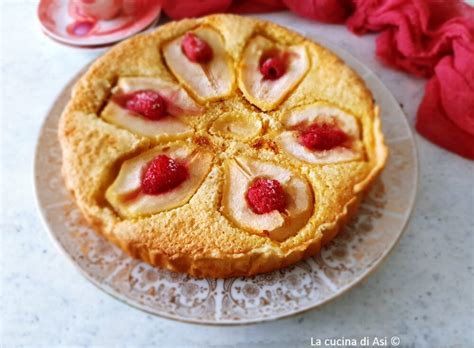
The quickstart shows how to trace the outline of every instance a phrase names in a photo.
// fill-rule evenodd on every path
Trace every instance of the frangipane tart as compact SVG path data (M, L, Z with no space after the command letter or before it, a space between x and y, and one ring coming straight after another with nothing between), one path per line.
M75 85L71 98L61 117L59 129L65 183L85 217L97 231L132 256L157 266L199 277L248 276L281 268L317 253L323 245L331 240L355 212L362 198L385 165L387 156L378 111L371 94L357 74L330 51L296 33L269 22L232 15L214 15L197 19L188 19L164 25L152 32L136 36L117 45L96 61Z

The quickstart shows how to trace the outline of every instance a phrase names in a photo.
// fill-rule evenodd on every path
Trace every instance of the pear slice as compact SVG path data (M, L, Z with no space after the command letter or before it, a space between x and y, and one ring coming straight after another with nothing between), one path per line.
M152 149L138 156L125 161L121 167L118 176L106 192L106 199L119 214L122 218L132 218L154 214L182 206L188 202L198 189L210 170L213 155L208 152L199 152L188 147L183 142L172 146L163 146ZM142 176L147 164L159 154L164 154L185 163L189 177L177 187L171 190L155 195L149 195L142 192L141 187Z
M257 135L260 131L262 127L261 121L257 117L249 115L230 113L226 113L221 115L214 121L209 130L213 134L215 134L225 138L234 138L240 140L247 140L252 138Z
M305 225L313 212L313 196L312 191L306 179L285 168L266 162L242 156L234 159L227 160L224 165L225 177L222 204L224 215L238 226L252 233L267 236L276 241L282 241L293 235ZM246 198L247 191L253 180L258 177L265 177L278 180L287 194L287 207L285 212L280 212L276 210L266 214L256 214L250 207Z
M203 112L202 108L187 94L185 90L178 85L158 78L153 78L141 77L139 78L120 78L117 85L113 91L113 96L102 112L101 117L105 120L122 128L127 129L137 134L148 137L162 138L181 138L189 136L193 132L193 128L186 123L186 117L198 115ZM126 95L141 90L153 90L159 93L167 102L167 112L170 114L158 120L151 120L136 114L134 112L124 108L114 101L114 96Z
M245 97L252 103L264 111L268 111L276 108L298 84L302 80L309 68L309 59L306 49L304 45L285 47L279 47L272 41L262 36L258 35L251 39L244 51L240 65L238 83L241 90ZM260 70L260 61L263 55L267 52L276 49L282 51L287 56L286 71L282 76L275 80L265 79Z
M188 90L192 94L201 102L207 102L230 96L234 87L234 75L232 62L225 49L223 40L218 32L211 28L203 26L196 29L191 32L208 43L211 48L213 53L213 58L207 63L199 63L190 61L182 51L181 45L184 35L177 38L164 45L163 50L164 59L171 71L176 77Z
M323 103L316 103L288 112L283 118L283 125L287 130L281 133L277 138L277 142L285 152L300 160L310 163L317 164L334 163L355 160L359 159L363 157L363 146L360 140L360 132L357 120L351 115L335 107L327 105ZM326 124L333 124L346 133L348 140L342 145L329 150L318 151L309 149L299 143L298 138L300 130L315 123Z

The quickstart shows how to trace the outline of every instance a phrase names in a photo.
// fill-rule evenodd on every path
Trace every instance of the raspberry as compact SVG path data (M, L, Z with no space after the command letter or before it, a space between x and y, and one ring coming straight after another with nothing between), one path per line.
M193 62L204 63L209 62L213 57L213 53L212 49L207 42L203 40L194 34L189 32L184 35L184 37L181 44L181 48L184 53L189 60Z
M329 150L342 145L348 138L345 132L335 126L326 124L314 124L309 127L301 132L298 139L301 144L308 148L312 150L320 150L318 151Z
M247 201L254 213L259 214L264 214L269 213L275 210L282 211L286 208L286 198L284 190L278 180L260 177L254 180L247 191L246 196Z
M158 93L154 91L150 90L141 90L133 93L126 102L125 105L126 108L139 114L149 119L153 120L157 120L161 118L167 114L167 107L165 99Z
M286 66L284 58L281 54L275 53L266 56L264 56L260 63L260 71L265 78L271 80L275 80L279 78L284 74L286 70Z
M188 171L184 165L165 155L159 155L149 162L141 181L142 191L146 194L154 195L168 191L180 185L188 176Z

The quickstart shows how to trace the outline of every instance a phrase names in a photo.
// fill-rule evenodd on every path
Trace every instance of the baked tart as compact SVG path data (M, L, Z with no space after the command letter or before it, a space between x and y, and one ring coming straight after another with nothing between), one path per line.
M298 34L272 23L233 15L214 15L208 17L171 22L152 32L136 36L117 45L96 61L75 85L71 98L60 119L59 132L63 161L62 172L67 186L85 217L97 231L132 256L157 266L199 277L248 276L281 268L317 253L324 244L328 243L355 212L362 198L383 168L387 157L378 110L369 91L359 76L332 52Z

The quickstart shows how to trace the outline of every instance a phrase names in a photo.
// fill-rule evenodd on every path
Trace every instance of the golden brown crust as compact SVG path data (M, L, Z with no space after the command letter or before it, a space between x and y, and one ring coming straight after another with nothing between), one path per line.
M149 34L139 35L117 45L96 61L74 87L71 99L60 120L59 137L63 153L63 174L67 188L71 191L80 209L91 224L106 237L134 257L142 259L154 265L200 277L220 277L245 276L270 271L286 266L318 252L323 245L332 239L355 212L361 200L384 166L387 156L377 108L373 103L372 97L362 80L333 53L295 33L272 23L231 15L216 15L202 18L169 23ZM161 45L199 25L210 25L221 33L230 56L236 66L243 48L250 37L259 33L282 44L301 44L306 46L311 60L311 67L301 82L283 102L277 110L264 114L245 100L237 89L232 97L205 105L207 113L192 124L197 133L188 141L201 146L212 147L216 155L211 172L188 204L172 210L137 219L121 219L105 200L104 193L116 175L123 161L156 145L153 140L131 133L106 122L100 118L100 112L118 78L124 76L153 76L172 81L176 81L164 63L160 49ZM314 214L297 234L280 243L239 229L221 214L220 207L222 190L223 172L220 165L225 158L237 154L245 154L288 166L304 175L312 185L315 198ZM269 134L280 127L279 120L284 112L295 107L309 104L323 100L356 116L362 128L362 139L365 149L365 160L323 165L311 165L295 161L276 148ZM239 142L210 135L206 131L209 123L222 112L231 111L258 116L270 133ZM263 146L251 146L257 143Z

